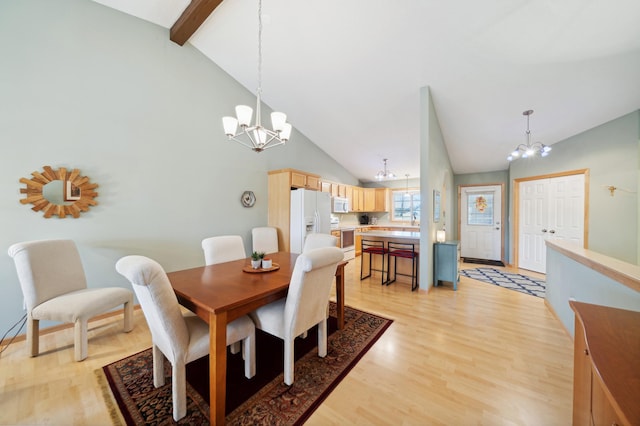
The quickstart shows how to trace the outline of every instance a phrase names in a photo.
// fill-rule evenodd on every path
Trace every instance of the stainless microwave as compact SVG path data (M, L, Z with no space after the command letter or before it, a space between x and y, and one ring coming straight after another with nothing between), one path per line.
M348 213L349 211L349 202L347 198L339 197L333 197L332 200L332 212L335 213Z

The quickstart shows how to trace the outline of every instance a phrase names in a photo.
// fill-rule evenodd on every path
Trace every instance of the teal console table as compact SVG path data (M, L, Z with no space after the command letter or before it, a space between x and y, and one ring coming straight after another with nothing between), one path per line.
M457 290L457 286L460 276L460 245L459 241L448 241L440 243L434 243L434 286L438 286L441 281L453 282L454 291Z

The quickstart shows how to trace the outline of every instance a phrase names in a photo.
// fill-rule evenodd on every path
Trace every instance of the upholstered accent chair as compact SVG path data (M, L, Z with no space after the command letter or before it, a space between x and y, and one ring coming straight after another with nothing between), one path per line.
M262 252L266 253L266 254L278 252L279 251L278 244L278 240L277 229L274 227L256 227L252 229L252 247L253 251Z
M225 235L223 236L216 236L203 239L201 244L204 252L205 262L206 265L211 265L246 258L248 254L246 254L242 237L238 235Z
M261 307L249 314L258 328L283 340L284 340L284 384L291 385L294 381L294 341L296 337L305 333L314 326L318 325L318 354L321 358L327 355L327 324L329 296L338 263L343 260L343 251L336 247L326 247L308 251L298 256L293 271L287 297Z
M176 422L186 415L186 364L207 355L209 351L209 327L207 323L190 312L183 313L165 271L155 260L142 256L133 255L121 258L116 264L116 270L130 281L141 306L151 332L153 349L153 378L155 387L164 386L164 356L168 359L172 366L172 387L173 417ZM242 340L244 349L243 353L245 375L248 379L255 375L255 328L251 319L245 315L227 324L227 345Z
M42 240L17 243L8 248L8 254L13 258L23 294L27 312L27 344L30 349L30 354L33 358L39 354L39 320L46 320L74 324L74 354L76 362L84 360L88 354L88 319L123 305L124 309L124 332L130 332L133 326L133 293L128 289L117 287L88 288L85 274L80 256L75 243L71 240Z
M329 234L317 233L311 233L306 236L303 248L303 253L307 252L314 249L324 247L336 247L338 238L334 236Z

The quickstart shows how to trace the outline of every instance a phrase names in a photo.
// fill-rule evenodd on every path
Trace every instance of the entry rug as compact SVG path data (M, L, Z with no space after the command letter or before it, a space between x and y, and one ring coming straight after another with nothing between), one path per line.
M311 329L305 339L297 338L295 345L295 381L291 387L283 383L283 344L281 340L256 329L256 376L250 380L245 378L241 354L227 353L227 392L226 423L240 425L298 425L304 422L373 345L393 321L349 307L345 307L345 329L336 331L336 305L330 302L328 353L324 359L317 356L317 328ZM165 385L157 390L153 385L151 348L110 364L96 371L114 424L139 425L166 425L175 423L172 418L171 381L170 363L165 360ZM177 424L192 425L209 425L208 384L208 356L187 365L187 415Z
M476 268L474 269L461 269L460 274L469 278L485 282L509 289L518 291L527 294L543 298L545 297L545 281L543 280L515 273L510 273L491 268Z

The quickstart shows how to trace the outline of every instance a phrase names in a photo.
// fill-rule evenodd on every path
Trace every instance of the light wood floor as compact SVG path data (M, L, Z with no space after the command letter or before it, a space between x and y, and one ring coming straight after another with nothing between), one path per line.
M308 425L346 424L487 425L571 425L573 348L571 339L541 299L462 277L455 293L450 284L434 288L428 293L411 292L407 284L398 284L382 287L377 280L359 280L359 258L347 265L346 300L348 305L393 319L393 324L309 419ZM150 347L150 336L141 310L136 310L134 332L123 334L121 316L90 323L89 357L83 362L73 362L72 329L58 331L41 337L41 356L30 358L24 341L12 344L0 357L0 424L107 425L111 423L94 371L111 362ZM483 265L464 264L470 268Z

